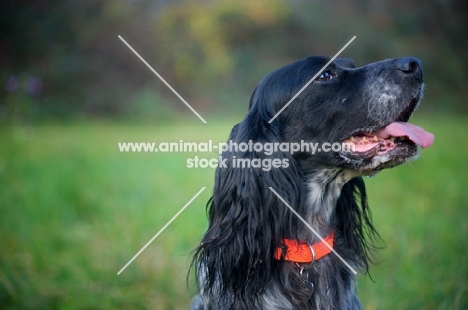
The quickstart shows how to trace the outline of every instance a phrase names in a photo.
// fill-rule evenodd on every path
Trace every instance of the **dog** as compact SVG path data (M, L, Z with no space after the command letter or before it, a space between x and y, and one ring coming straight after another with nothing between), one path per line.
M281 68L265 76L256 87L250 100L249 110L243 121L233 127L229 138L230 142L259 145L287 143L291 145L314 143L324 146L323 151L300 150L293 152L278 148L271 152L263 152L250 148L225 149L220 156L226 164L216 169L213 194L207 205L209 226L194 254L191 270L195 271L200 291L191 304L191 310L226 309L271 309L280 310L303 309L362 309L355 292L354 268L367 274L376 239L380 238L372 223L362 176L372 176L384 169L394 167L417 157L419 147L425 148L433 143L434 135L407 122L422 98L424 85L422 65L419 59L411 57L384 60L357 68L352 60L344 58L334 60L306 87L302 89L329 61L328 57L314 56L303 59ZM324 152L326 143L354 146L333 151ZM239 158L245 161L242 167L238 163ZM297 94L296 98L283 108Z

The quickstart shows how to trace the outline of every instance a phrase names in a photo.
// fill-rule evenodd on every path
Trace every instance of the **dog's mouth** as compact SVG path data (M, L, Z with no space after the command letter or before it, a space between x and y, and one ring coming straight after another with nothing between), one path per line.
M424 148L431 146L434 140L434 135L426 131L422 128L407 122L416 107L419 100L414 99L396 119L383 127L368 129L362 131L358 131L342 141L343 147L340 156L353 165L353 168L364 174L396 166L404 162L417 156L417 146Z

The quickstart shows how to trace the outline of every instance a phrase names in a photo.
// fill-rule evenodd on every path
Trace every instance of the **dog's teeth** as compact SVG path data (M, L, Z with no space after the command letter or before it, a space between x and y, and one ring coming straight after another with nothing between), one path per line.
M367 138L365 137L363 137L362 140L362 142L367 142Z
M351 141L354 142L356 140L352 135L351 137Z
M374 141L378 141L378 138L375 134L373 138Z
M391 141L395 141L395 137L391 136L390 139Z

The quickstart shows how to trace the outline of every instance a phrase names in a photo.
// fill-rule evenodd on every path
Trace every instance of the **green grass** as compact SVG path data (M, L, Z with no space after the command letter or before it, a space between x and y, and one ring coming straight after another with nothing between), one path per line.
M170 125L139 125L113 122L88 122L0 128L0 309L187 309L190 301L186 280L191 251L197 244L206 227L205 204L212 191L214 169L189 169L185 167L186 159L196 154L172 153L119 153L117 146L118 141L204 141L211 139L217 142L225 141L235 119L204 125L193 119ZM466 210L468 203L468 145L464 136L468 129L468 121L462 118L431 118L414 120L436 134L434 147L422 151L420 160L380 173L377 177L366 180L375 222L387 246L380 252L381 262L370 269L375 283L367 277L358 276L358 293L365 309L463 309L468 307L468 252ZM205 185L206 190L131 264L120 275L116 274L158 230ZM198 154L202 156L216 157L216 154Z

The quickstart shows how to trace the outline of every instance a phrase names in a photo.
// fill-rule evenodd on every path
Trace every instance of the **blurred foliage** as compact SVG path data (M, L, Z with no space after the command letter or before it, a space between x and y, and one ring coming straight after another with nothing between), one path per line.
M280 0L270 1L266 0L253 2L248 0L238 1L229 0L216 2L206 5L191 3L187 5L171 7L163 16L155 21L154 29L164 29L164 32L155 31L158 43L169 48L161 50L160 62L167 65L168 71L173 72L173 77L184 84L194 83L197 87L208 90L218 83L219 78L227 83L232 82L232 74L240 67L247 67L248 63L242 64L236 57L236 51L246 47L250 50L246 54L254 53L256 43L268 38L262 38L262 33L267 35L270 28L281 25L288 16L288 5Z
M19 118L33 118L47 114L56 116L91 115L132 115L137 92L149 88L160 101L148 106L148 114L159 115L157 105L167 105L166 111L187 111L183 105L116 36L121 35L131 45L185 98L199 111L229 112L246 109L248 98L257 81L268 72L297 59L316 54L331 56L355 34L358 38L342 55L356 59L358 66L381 59L411 55L422 58L425 68L428 100L427 109L442 112L467 112L468 90L462 85L468 76L468 63L466 59L467 40L459 39L467 36L468 3L460 0L444 1L431 0L424 3L400 0L391 2L362 0L356 1L335 0L327 1L238 0L200 1L135 0L131 1L92 0L72 1L47 0L36 2L21 0L7 0L0 3L0 82L5 86L0 89L0 116L4 119ZM32 78L39 81L35 92L27 84ZM32 98L26 106L19 106L25 94Z

